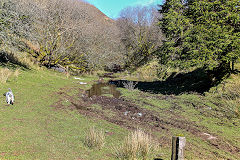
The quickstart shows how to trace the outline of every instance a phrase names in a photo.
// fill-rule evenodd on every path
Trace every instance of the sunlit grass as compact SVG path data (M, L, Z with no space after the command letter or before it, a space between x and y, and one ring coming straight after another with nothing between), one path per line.
M124 140L121 146L113 148L115 157L119 159L133 160L137 159L141 159L146 160L152 152L152 151L158 147L155 146L157 146L150 135L139 129L137 129L129 134Z
M8 78L14 77L18 77L20 73L20 69L15 69L17 70L13 71L7 68L0 68L0 81L1 83L5 83L10 79Z
M100 149L104 146L105 142L105 135L103 131L104 130L98 130L94 127L90 127L89 131L86 133L85 142L84 140L85 145L91 148L98 148Z
M216 156L212 152L220 153L222 157L237 157L227 152L217 150L199 137L179 128L166 126L170 128L168 133L163 130L158 132L152 131L134 130L133 132L122 127L94 117L87 117L75 110L69 110L67 109L71 102L64 103L64 109L59 109L55 107L60 99L66 97L57 94L60 90L70 96L79 100L79 89L89 89L97 78L93 76L78 76L88 85L81 85L72 77L67 78L64 74L46 70L21 70L15 71L11 69L12 74L8 80L0 86L1 93L5 93L10 86L16 97L16 103L10 107L5 105L5 98L2 96L2 105L0 114L2 123L0 124L1 134L0 151L1 149L0 159L107 159L152 159L157 157L155 153L163 155L162 159L170 159L171 155L171 146L167 144L162 145L161 151L153 152L155 144L152 135L159 139L163 138L171 138L171 134L180 133L184 133L187 139L186 159L192 159L196 155L201 152L202 159L210 158L215 160ZM167 98L162 94L152 94L138 90L130 91L121 87L122 98L137 105L141 108L153 111L157 115L162 118L166 118L166 121L171 120L174 124L174 117L177 115L187 121L195 123L199 128L203 127L208 131L219 137L240 147L237 140L238 130L232 123L239 124L239 119L228 120L225 116L230 113L226 113L230 110L221 102L226 100L225 95L233 93L235 98L228 100L229 106L239 106L236 96L238 91L234 90L238 82L234 84L238 79L238 75L234 75L229 84L227 81L224 94L210 93L212 97L208 95L201 95L186 93L179 95L172 95ZM89 141L93 142L100 138L101 133L105 137L96 144L105 144L98 147L88 147L84 141L86 136L91 137ZM97 106L92 105L91 109L101 110L109 119L117 114L112 110L107 110L102 111L102 105L96 104ZM90 131L91 126L95 126L94 131ZM70 92L65 88L73 88ZM219 109L224 108L224 112ZM111 146L115 146L113 151ZM132 132L127 136L128 132ZM161 146L161 139L159 144ZM234 88L229 91L230 88Z

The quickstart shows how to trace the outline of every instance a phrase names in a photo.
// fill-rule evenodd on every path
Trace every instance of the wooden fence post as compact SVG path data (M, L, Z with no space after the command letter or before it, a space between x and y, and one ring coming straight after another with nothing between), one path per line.
M172 155L171 160L184 160L184 149L186 142L186 138L184 137L178 137L174 136L173 138L172 136Z

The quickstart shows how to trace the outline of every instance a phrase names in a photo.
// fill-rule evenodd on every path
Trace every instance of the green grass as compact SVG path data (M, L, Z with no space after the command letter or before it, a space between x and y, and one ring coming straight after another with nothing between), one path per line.
M84 80L77 80L72 77L68 79L65 75L51 71L45 70L21 70L20 75L9 79L7 83L0 85L0 93L5 93L9 87L14 91L16 101L14 105L8 106L5 101L5 96L0 99L1 104L0 111L0 159L60 159L82 159L86 160L99 159L116 159L113 154L112 147L120 145L130 130L117 125L95 117L88 117L80 114L77 110L67 109L71 104L68 100L56 93L61 91L70 96L75 100L79 100L79 89L88 90L97 78L96 76L77 76ZM166 95L145 93L138 90L130 91L122 88L117 90L122 92L122 97L144 109L150 110L163 119L170 120L176 116L183 117L185 121L194 123L200 127L204 128L203 132L207 131L232 144L240 148L239 137L240 133L239 128L233 125L234 122L240 124L239 118L233 117L229 119L224 115L231 115L228 110L224 105L224 100L210 93L205 96L194 94L187 94L173 95L166 98ZM152 131L150 134L159 139L160 150L157 157L164 159L170 159L171 155L171 137L179 134L184 135L187 139L187 145L185 151L185 159L211 159L222 158L237 159L238 154L231 155L231 153L218 149L210 145L199 137L183 129L169 126L168 131L163 130L160 132ZM104 146L101 150L87 147L84 142L88 129L92 126L107 133L114 133L112 134L106 134L106 141ZM116 116L116 113L110 110L104 110L102 106L98 104L94 104L86 107L100 111L110 118ZM60 100L64 108L60 108L54 107ZM163 139L167 139L168 143L164 144L160 143ZM82 86L79 81L88 83ZM104 96L112 97L109 94Z
M215 104L224 104L224 101L218 98L217 98L195 94L183 94L166 99L161 97L165 96L160 94L155 95L139 92L141 91L136 90L132 92L126 89L122 89L123 96L129 100L134 102L143 108L154 111L156 113L160 116L167 120L177 116L184 118L188 122L193 122L196 126L203 127L202 133L210 133L216 135L220 139L227 142L232 144L240 149L239 136L240 132L239 128L233 125L233 122L237 122L239 126L240 120L230 113L228 113L228 109L223 106L218 106ZM230 153L216 148L212 146L206 141L202 139L198 136L192 134L180 128L171 127L170 130L170 135L174 135L183 134L187 139L187 146L185 154L185 159L227 159L225 158L233 159L237 159L239 155L233 155ZM170 146L166 147L162 145L162 154L161 158L168 160L172 153L167 150ZM171 111L172 113L167 114L163 111ZM226 115L233 116L229 120ZM213 152L216 154L214 156Z
M63 110L52 107L59 99L59 95L55 94L59 89L67 86L70 87L78 87L81 85L74 83L77 81L72 78L68 79L61 74L49 71L34 71L22 71L18 78L10 80L10 82L0 86L1 93L4 93L8 87L11 87L15 95L16 103L12 106L7 106L3 96L1 99L0 128L1 132L0 133L1 138L0 145L0 159L102 159L101 157L105 157L104 159L111 159L109 148L110 144L114 144L117 139L121 139L126 133L126 130L105 121L92 119L80 115L77 111ZM113 132L115 134L107 137L108 146L107 144L102 151L93 151L85 146L84 146L83 142L85 135L85 130L91 126L95 126L104 130ZM85 81L89 81L93 79L84 77ZM64 105L68 105L67 101Z

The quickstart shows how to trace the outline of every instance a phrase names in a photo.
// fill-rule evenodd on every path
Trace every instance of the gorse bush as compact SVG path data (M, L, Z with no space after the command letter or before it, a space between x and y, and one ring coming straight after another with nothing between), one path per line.
M229 98L234 100L236 99L240 99L240 81L237 76L232 75L232 77L234 80L234 81L227 84L223 86L223 94L225 94L225 96Z
M225 102L226 104L226 108L227 106L229 110L230 108L230 110L233 114L234 115L238 117L240 117L240 99L234 100L228 99L230 100L226 100Z

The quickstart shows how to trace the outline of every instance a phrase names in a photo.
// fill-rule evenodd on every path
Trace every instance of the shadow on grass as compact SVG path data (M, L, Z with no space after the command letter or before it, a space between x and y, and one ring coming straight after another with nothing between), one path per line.
M181 73L177 74L176 72L171 74L166 80L162 81L147 82L135 81L135 83L138 82L136 86L136 88L142 91L147 92L158 94L164 94L168 95L173 94L178 95L187 92L196 92L201 94L207 91L213 86L211 81L208 77L206 73L203 69L197 69L193 71L188 73ZM111 80L113 81L109 81L109 83L114 84L118 87L124 87L123 83L128 83L128 81L126 80Z
M30 68L26 65L22 63L15 57L14 56L12 53L8 53L4 51L0 51L0 66L9 68L10 69L16 69L20 67L21 69L26 70L30 70Z

